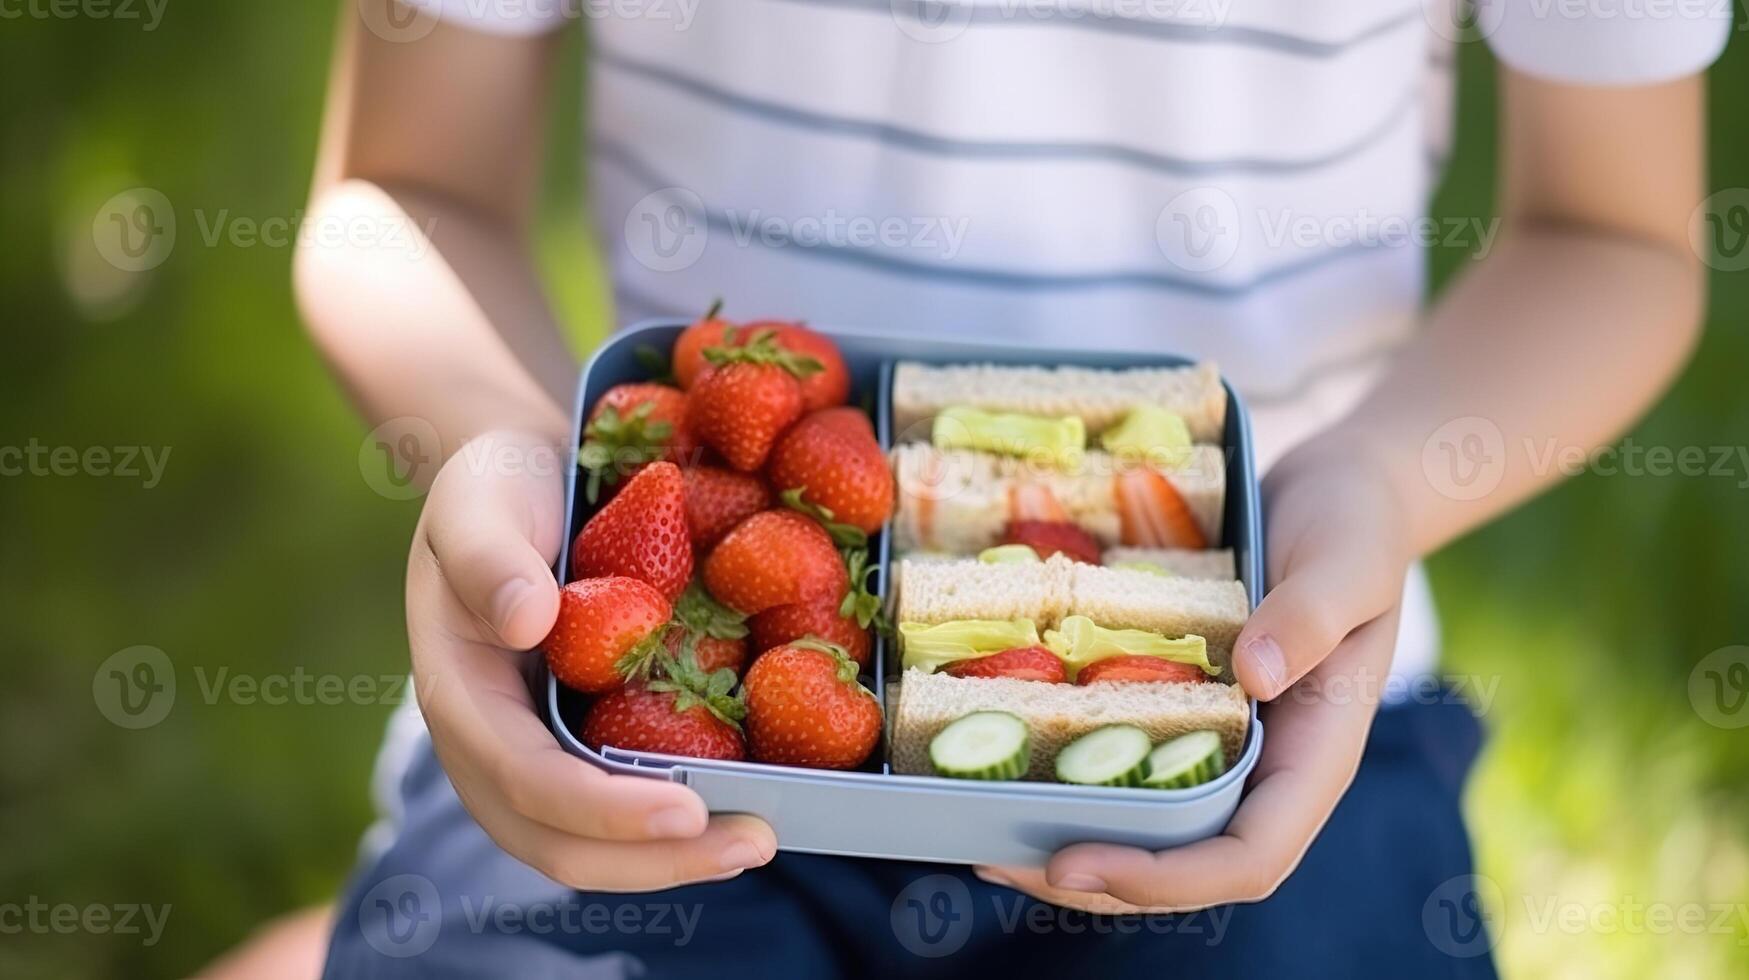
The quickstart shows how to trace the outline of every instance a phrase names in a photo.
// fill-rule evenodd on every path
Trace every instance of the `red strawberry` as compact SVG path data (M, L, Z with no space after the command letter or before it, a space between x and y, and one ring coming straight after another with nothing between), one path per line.
M712 305L703 317L686 328L676 340L672 351L671 366L675 379L682 389L690 390L699 378L710 366L704 355L705 348L727 345L724 335L732 326L730 322L718 317L722 304L718 301Z
M561 606L554 627L539 645L553 674L565 685L590 694L617 689L661 643L661 634L672 612L668 600L652 586L633 578L610 576L573 582L561 588Z
M691 461L699 454L699 447L685 422L686 396L676 388L654 383L633 383L614 386L601 397L591 411L578 461L589 474L584 497L592 504L600 497L600 488L631 477L646 464L654 460Z
M1076 684L1084 685L1099 681L1144 682L1203 682L1211 679L1202 668L1147 655L1120 655L1099 660L1081 669L1077 675Z
M1007 677L1052 683L1067 682L1067 674L1062 660L1048 648L1041 646L1031 646L1003 651L989 656L960 661L943 668L941 672L958 677Z
M705 357L715 368L696 380L688 400L687 423L698 440L718 452L734 468L745 472L760 469L782 432L801 416L804 404L799 380L819 371L819 362L778 348L772 333L766 330L742 346L706 347Z
M701 465L683 469L686 512L692 543L697 550L707 550L732 528L746 518L771 506L771 496L764 483L756 476L720 467Z
M1098 541L1088 532L1072 522L1056 521L1014 520L1007 524L1001 543L1028 545L1044 560L1055 554L1063 554L1075 561L1096 565L1100 563L1101 550Z
M840 407L822 410L806 416L783 435L771 453L767 470L768 481L781 493L801 490L800 498L812 504L830 521L849 525L867 534L879 529L893 511L895 488L891 469L863 414L855 408Z
M671 601L681 594L692 574L693 560L685 508L684 480L678 467L668 462L655 462L644 468L586 523L574 542L571 554L571 567L573 578L591 578L606 575L624 575L652 584Z
M720 669L725 669L738 674L746 661L749 629L745 623L746 617L717 602L695 581L687 589L675 606L674 615L675 625L670 628L666 644L676 660L682 660L689 651L698 669L709 675Z
M630 750L705 758L739 760L745 758L745 743L738 724L745 714L744 704L728 693L735 680L729 673L707 675L692 666L669 662L663 665L669 676L651 681L634 681L598 700L588 711L581 735L585 744L599 750L604 744Z
M750 751L754 759L771 763L845 770L859 765L869 756L879 739L882 723L881 709L875 697L856 680L857 667L842 648L812 640L802 640L763 652L749 669L742 688L748 711L746 725Z
M747 324L745 330L750 337L766 329L774 330L778 345L789 351L812 358L823 366L820 371L805 378L801 382L806 410L813 411L847 403L851 382L847 368L835 343L828 337L797 322L775 321L760 321Z
M756 654L810 636L843 647L859 668L868 668L871 658L872 642L868 629L858 625L855 619L841 614L839 601L829 601L775 606L760 613L749 620L752 647Z
M703 582L713 597L739 612L753 615L778 605L839 600L849 589L847 570L830 537L817 523L793 511L773 509L753 515L729 532L704 561Z
M1113 479L1113 491L1119 513L1121 541L1126 545L1168 548L1203 549L1208 543L1186 501L1167 478L1150 466L1137 466L1118 473Z

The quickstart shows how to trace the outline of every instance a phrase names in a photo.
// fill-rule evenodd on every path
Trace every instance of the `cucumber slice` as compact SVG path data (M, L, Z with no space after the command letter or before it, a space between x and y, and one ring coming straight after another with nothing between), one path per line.
M1001 711L980 711L963 716L948 725L931 740L929 747L930 760L937 774L945 777L990 780L1009 780L1018 778L1029 768L1031 757L1030 733L1022 719L1010 713Z
M1062 782L1083 785L1140 786L1148 775L1150 740L1146 732L1132 725L1115 724L1101 727L1082 736L1063 748L1055 759L1056 777Z
M1169 740L1154 748L1149 757L1150 771L1143 784L1152 788L1174 789L1192 787L1214 779L1226 770L1224 751L1219 735L1212 731L1203 730L1189 733Z

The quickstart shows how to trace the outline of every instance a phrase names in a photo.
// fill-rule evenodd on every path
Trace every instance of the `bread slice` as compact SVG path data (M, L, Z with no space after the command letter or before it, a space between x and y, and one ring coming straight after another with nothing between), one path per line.
M904 672L898 687L896 709L890 709L890 763L898 774L932 775L927 745L948 723L977 710L1001 710L1017 714L1027 725L1032 735L1032 761L1024 779L1053 780L1055 755L1077 737L1105 724L1124 723L1140 726L1156 742L1195 730L1209 729L1220 733L1229 767L1238 760L1249 723L1249 701L1236 683L1098 683L1082 686L1003 678L962 678L913 670Z
M1042 563L990 565L972 559L900 561L894 621L931 624L968 619L1033 619L1040 632L1057 627L1068 614L1084 615L1106 628L1149 630L1171 638L1192 634L1204 636L1211 662L1222 669L1224 679L1229 679L1232 648L1250 612L1248 593L1241 582L1158 576L1146 572L1082 564L1059 554Z
M933 625L954 620L1009 620L1025 618L1035 621L1041 631L1058 623L1068 613L1073 562L1059 557L1051 561L1025 564L986 564L974 560L920 561L900 561L895 616L896 622L915 622Z
M1090 434L1096 434L1117 423L1137 404L1154 404L1183 416L1195 442L1222 443L1227 400L1217 367L1210 362L1182 368L1099 369L1074 366L1043 367L976 364L937 366L901 361L895 367L892 388L895 441L928 441L933 417L948 406L970 405L984 410L1050 416L1081 416Z
M896 545L903 550L935 550L969 555L998 543L1009 518L1011 490L1022 483L1046 486L1073 521L1093 534L1105 547L1121 544L1121 522L1113 484L1121 466L1109 453L1089 449L1080 470L1071 473L1042 467L1028 461L969 450L940 450L927 443L900 443L891 452L897 488L894 528ZM1212 543L1221 539L1226 489L1225 455L1218 446L1196 445L1185 466L1164 474L1186 503L1203 536Z
M1218 581L1177 577L1165 578L1143 572L1070 562L1070 613L1087 616L1100 626L1115 629L1140 629L1171 637L1195 634L1205 637L1209 658L1229 680L1233 645L1250 612L1248 592L1242 582L1232 580Z
M1233 550L1227 549L1191 550L1185 549L1161 549L1119 546L1104 550L1101 562L1108 567L1123 562L1146 562L1159 566L1172 575L1196 579L1229 580L1237 578L1237 567Z

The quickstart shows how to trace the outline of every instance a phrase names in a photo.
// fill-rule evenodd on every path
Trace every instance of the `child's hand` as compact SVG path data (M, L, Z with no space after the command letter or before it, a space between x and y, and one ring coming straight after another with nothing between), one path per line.
M562 543L562 489L553 449L534 436L500 433L480 437L447 462L433 485L413 543L407 582L408 623L416 691L439 758L467 809L501 848L563 884L585 890L646 891L735 873L770 861L776 842L769 825L751 816L708 816L702 800L689 789L662 780L607 774L564 752L537 716L525 678L530 649L543 638L556 618L559 598L549 565Z
M1236 646L1235 669L1246 690L1262 701L1288 693L1264 708L1265 745L1244 800L1222 836L1157 853L1115 845L1079 844L1056 853L1045 870L981 868L979 876L1018 888L1043 901L1104 913L1190 910L1220 904L1263 900L1291 873L1354 777L1394 650L1400 599L1411 555L1402 509L1382 471L1359 457L1306 447L1278 465L1266 482L1268 555L1273 588L1251 617Z

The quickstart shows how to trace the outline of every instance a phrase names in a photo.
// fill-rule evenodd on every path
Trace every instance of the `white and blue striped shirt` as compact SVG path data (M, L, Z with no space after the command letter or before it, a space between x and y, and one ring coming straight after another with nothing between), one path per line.
M1127 349L1165 350L1216 360L1252 406L1261 463L1342 414L1415 327L1425 296L1425 246L1432 235L1478 252L1492 243L1487 225L1431 224L1426 211L1451 138L1453 38L1482 35L1516 69L1578 84L1642 84L1696 72L1718 55L1729 32L1731 6L1707 0L1518 0L1484 3L1460 24L1447 0L752 0L414 0L419 6L494 32L537 32L580 15L590 29L591 204L624 323L654 315L691 317L722 295L731 316L802 317L817 323ZM1435 665L1435 622L1420 571L1409 582L1396 672L1424 674Z

